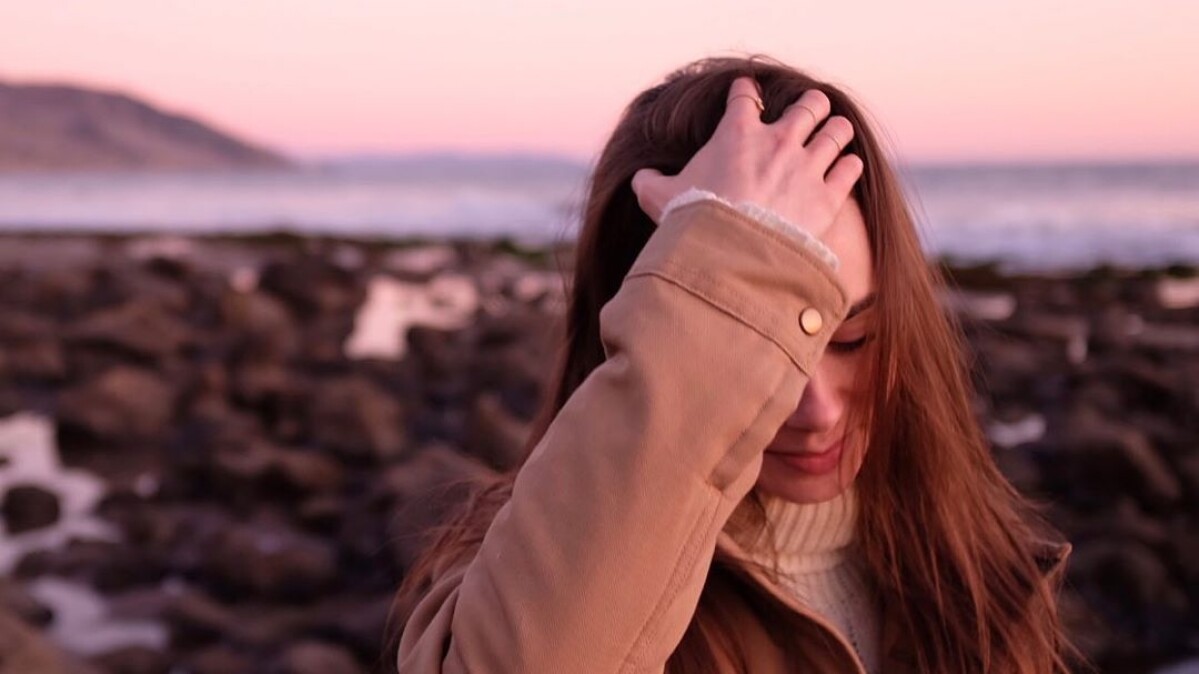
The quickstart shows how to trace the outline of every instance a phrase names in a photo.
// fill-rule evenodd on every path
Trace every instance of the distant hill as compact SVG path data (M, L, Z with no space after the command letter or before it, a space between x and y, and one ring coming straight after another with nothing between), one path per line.
M217 130L194 118L161 110L125 94L57 84L7 84L0 81L0 171L23 171L119 169L133 170L178 169L267 168L289 166L290 161L276 152L249 143Z

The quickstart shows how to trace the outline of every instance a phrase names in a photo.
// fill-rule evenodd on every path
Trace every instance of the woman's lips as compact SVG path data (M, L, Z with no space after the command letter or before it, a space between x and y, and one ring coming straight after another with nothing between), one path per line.
M769 455L781 462L799 471L812 475L819 475L828 473L834 470L839 464L842 452L843 441L838 441L830 448L820 453L804 452L784 452L768 451L764 453Z

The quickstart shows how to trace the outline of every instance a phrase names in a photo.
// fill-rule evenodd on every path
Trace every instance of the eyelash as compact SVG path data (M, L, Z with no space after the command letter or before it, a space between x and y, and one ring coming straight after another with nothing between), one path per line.
M869 336L865 335L857 339L847 342L831 342L827 345L829 349L838 353L851 353L860 349L869 341Z

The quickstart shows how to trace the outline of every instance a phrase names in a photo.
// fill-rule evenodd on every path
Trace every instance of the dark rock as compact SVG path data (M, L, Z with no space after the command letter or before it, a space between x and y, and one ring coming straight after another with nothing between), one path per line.
M174 412L175 390L162 378L150 370L118 366L108 370L97 378L62 392L59 405L59 418L64 425L75 427L95 437L117 440L130 436L150 439L162 437L168 429Z
M18 563L13 572L20 578L30 578L47 575L82 578L100 590L111 591L159 581L166 573L165 561L161 556L136 547L108 541L72 539L65 546L42 549L26 554Z
M66 374L66 360L58 330L53 322L41 317L16 311L0 312L0 352L3 356L5 377L17 380L31 380L60 381Z
M0 577L0 614L7 614L15 616L32 626L43 627L49 625L53 618L53 612L30 594L23 585L8 578Z
M1088 542L1072 554L1070 566L1073 582L1088 588L1102 591L1101 595L1091 597L1092 608L1120 632L1134 634L1149 652L1179 649L1186 636L1186 619L1189 603L1186 594L1177 584L1155 550L1131 541L1108 537Z
M1035 459L1026 452L1014 448L995 452L995 458L1001 471L1007 479L1023 493L1028 494L1037 492L1040 488L1041 478L1040 470Z
M175 354L191 341L191 330L187 324L176 318L164 308L154 303L139 299L114 308L103 309L90 315L74 326L68 335L72 342L110 346L138 356L156 359L161 359Z
M171 626L173 643L177 648L191 649L207 644L218 642L226 635L236 633L239 626L239 622L234 612L212 599L198 592L185 592L171 604L165 616Z
M0 353L3 357L5 377L9 379L59 381L66 375L66 361L61 344L59 332L53 321L30 313L9 310L0 313Z
M306 499L299 506L295 514L305 528L327 534L332 534L338 525L346 515L347 510L346 499L339 496L323 495Z
M468 423L469 430L466 441L468 453L480 459L497 470L506 470L516 466L524 455L524 447L529 431L528 424L519 420L506 409L501 401L494 394L484 393L475 400Z
M1081 407L1070 417L1061 440L1063 452L1051 470L1066 472L1062 477L1066 484L1100 503L1110 502L1112 495L1121 493L1128 489L1148 508L1165 508L1177 503L1183 495L1178 477L1140 430L1103 417L1087 407Z
M352 273L316 255L306 254L286 260L276 260L266 265L261 274L259 281L260 288L281 298L300 316L309 319L319 314L351 312L363 299L364 289L360 287Z
M227 331L234 336L241 356L249 358L263 358L283 361L292 358L299 350L299 329L290 309L278 299L266 293L254 290L243 292L228 288L220 299L219 312Z
M181 670L191 674L256 674L259 670L254 659L244 651L224 644L220 644L199 650L185 659Z
M307 609L311 612L312 621L303 630L308 633L319 634L353 650L361 661L373 662L379 655L379 650L388 635L387 631L394 600L394 584L380 595L365 597L344 595L325 600Z
M289 530L281 525L248 524L232 526L216 535L206 546L208 553L202 564L207 575L235 590L247 590L262 596L278 599L296 600L308 598L326 590L337 577L337 558L335 549L324 540Z
M279 674L360 674L363 670L347 650L336 645L318 641L301 641L288 647L273 670Z
M0 313L0 343L8 344L18 342L37 342L55 338L58 332L54 322L42 316L20 311L9 310Z
M18 534L56 524L60 516L60 503L56 494L36 485L28 484L19 484L10 487L4 495L0 508L5 520L7 531L11 534Z
M464 497L476 486L493 480L497 474L491 468L444 445L434 445L422 450L413 459L389 468L379 481L375 498L384 501L394 512L389 522L389 546L396 561L402 568L409 568L415 561L427 542L424 535L433 526L443 521L452 508L464 501Z
M313 390L311 394L309 429L314 441L350 459L386 462L399 458L406 447L403 409L400 403L379 387L364 379L352 377L335 379Z
M107 674L167 674L172 671L172 664L168 654L150 648L135 646L129 646L94 657L91 662Z
M46 638L18 619L0 610L0 674L95 674L94 670L71 660Z
M420 364L420 371L427 381L440 383L451 377L456 370L465 362L470 353L470 347L463 331L442 329L424 325L415 325L409 328L406 338L409 356Z
M213 459L213 466L223 476L252 483L269 493L272 484L279 484L300 493L324 493L336 491L343 485L345 471L339 462L325 455L308 450L279 448L262 441L254 441L242 446L224 448L218 451Z

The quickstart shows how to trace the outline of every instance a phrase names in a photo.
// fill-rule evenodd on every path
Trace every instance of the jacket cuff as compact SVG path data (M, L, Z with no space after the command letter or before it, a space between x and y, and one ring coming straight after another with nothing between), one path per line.
M848 311L848 295L831 266L810 247L756 219L722 200L700 199L671 209L632 265L627 278L651 273L681 286L755 330L779 346L800 370L809 373Z
M735 209L760 222L764 225L796 240L836 271L839 267L839 259L825 244L808 231L774 211L750 201L741 201L734 203L712 192L692 187L677 195L666 204L659 219L664 222L667 215L676 208L705 199L716 201Z

